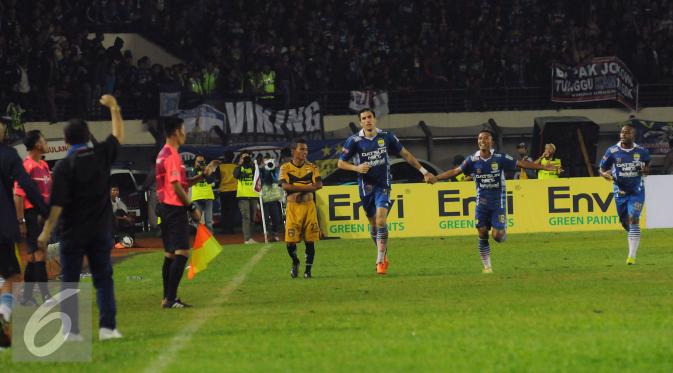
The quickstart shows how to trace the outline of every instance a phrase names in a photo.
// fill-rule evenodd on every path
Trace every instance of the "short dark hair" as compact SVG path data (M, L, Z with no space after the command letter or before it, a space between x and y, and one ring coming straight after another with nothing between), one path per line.
M90 139L91 136L87 122L78 118L74 118L69 120L63 131L64 131L64 138L66 143L71 145L87 143Z
M184 122L182 118L174 116L170 117L167 117L163 118L164 126L163 124L164 133L166 137L169 137L175 134L176 131L182 126Z
M357 115L359 120L361 119L361 114L367 112L371 112L374 118L376 117L376 115L374 111L370 108L369 107L365 107L358 111Z
M494 133L491 131L487 129L483 129L479 131L478 134L479 136L482 133L488 133L491 137L492 138L494 139L495 137Z
M224 152L224 161L227 162L232 162L235 157L234 152L230 150L228 150Z
M294 140L291 145L291 149L293 149L293 150L297 148L298 144L307 144L306 140L303 138L298 138Z
M40 139L43 136L40 130L31 130L26 133L23 143L28 151L33 150Z

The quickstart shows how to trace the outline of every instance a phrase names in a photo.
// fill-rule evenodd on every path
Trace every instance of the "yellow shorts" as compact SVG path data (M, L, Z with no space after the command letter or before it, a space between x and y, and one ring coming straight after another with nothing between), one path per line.
M288 243L296 243L302 241L314 242L319 240L320 236L320 231L317 216L317 209L313 200L306 202L288 202L286 210L286 222L285 241Z

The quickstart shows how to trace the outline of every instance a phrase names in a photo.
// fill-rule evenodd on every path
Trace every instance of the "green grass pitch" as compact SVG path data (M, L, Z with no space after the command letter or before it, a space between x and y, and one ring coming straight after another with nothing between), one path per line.
M283 244L261 245L228 245L210 267L192 281L183 280L179 296L196 307L182 310L161 310L161 253L139 254L115 266L119 329L126 337L119 341L94 342L93 363L12 363L10 351L0 352L1 372L63 371L130 372L153 371L187 372L200 371L262 372L465 371L669 372L673 370L673 269L672 230L644 230L637 266L625 266L627 248L625 232L614 232L510 235L504 244L496 244L491 240L494 275L482 275L476 236L464 237L389 239L390 266L388 276L375 275L375 250L371 240L333 240L318 242L313 280L289 278L289 260ZM303 260L303 244L298 248Z

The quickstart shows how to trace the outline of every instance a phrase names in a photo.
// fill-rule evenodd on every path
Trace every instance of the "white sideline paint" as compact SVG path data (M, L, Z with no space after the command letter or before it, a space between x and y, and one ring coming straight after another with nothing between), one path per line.
M236 275L218 295L214 300L203 309L199 309L199 313L194 317L172 338L167 347L144 371L148 373L153 373L162 371L168 367L172 362L181 348L184 347L191 338L211 317L216 315L220 311L219 306L228 301L229 297L245 280L247 276L258 262L264 257L271 247L270 245L265 245L246 263ZM164 310L167 312L175 312L177 318L180 311L172 310Z

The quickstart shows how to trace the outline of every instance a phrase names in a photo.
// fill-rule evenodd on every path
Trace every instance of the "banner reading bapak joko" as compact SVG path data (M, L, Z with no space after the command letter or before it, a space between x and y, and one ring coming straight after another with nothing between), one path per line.
M557 102L579 102L613 100L620 102L631 110L637 110L638 104L638 84L634 75L618 57L600 57L593 59L589 62L575 66L569 66L558 64L552 64L552 85L551 100Z

